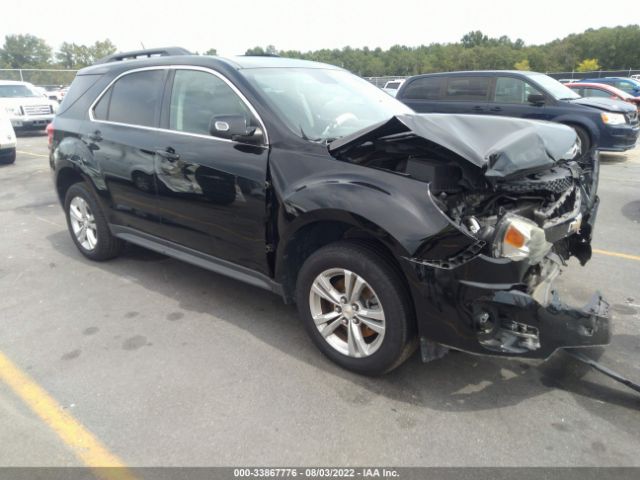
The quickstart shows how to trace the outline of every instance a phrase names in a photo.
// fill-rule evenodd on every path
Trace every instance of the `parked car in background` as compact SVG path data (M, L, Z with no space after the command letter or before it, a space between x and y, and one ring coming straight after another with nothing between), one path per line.
M16 156L16 137L10 119L0 111L0 164L5 164L14 163Z
M637 109L628 103L604 98L583 98L575 92L551 77L540 73L516 71L467 71L419 75L407 79L395 97L419 113L438 112L507 116L552 121L565 124L573 128L581 139L581 156L593 148L606 151L625 151L635 146L640 130Z
M26 82L12 81L0 81L0 110L5 115L9 117L15 131L36 130L43 130L53 119L58 107L58 102L44 98L35 91L32 85Z
M450 347L480 354L544 359L559 348L608 344L610 336L607 302L597 293L587 308L572 308L561 302L550 285L570 256L586 263L597 209L598 155L578 159L577 137L570 128L548 122L464 115L418 115L367 81L335 66L287 58L246 56L229 59L186 54L169 48L163 56L122 61L140 51L113 55L100 64L79 71L53 125L50 159L58 198L65 211L70 237L84 257L100 262L117 256L126 240L279 294L287 302L296 302L301 319L315 345L339 366L365 374L381 374L399 366L419 344L425 361L439 358ZM133 172L145 172L147 182L135 178Z
M62 101L66 92L64 85L44 85L40 86L45 90L49 99L57 101L59 103Z
M28 84L32 91L34 91L37 95L48 99L49 98L49 94L48 93L45 89L41 87Z
M404 82L406 80L402 79L398 79L394 80L391 80L386 82L383 88L384 91L389 94L395 97L398 91L398 90Z
M640 110L640 97L635 97L630 94L611 85L604 84L579 82L566 84L566 86L573 90L583 97L593 97L606 98L628 102L636 106L636 108Z
M640 82L640 74L633 74L635 75L631 75L629 78L636 80L639 80Z
M611 85L624 91L634 96L640 96L640 81L632 78L620 77L605 77L601 78L582 79L577 82L582 83L595 83Z

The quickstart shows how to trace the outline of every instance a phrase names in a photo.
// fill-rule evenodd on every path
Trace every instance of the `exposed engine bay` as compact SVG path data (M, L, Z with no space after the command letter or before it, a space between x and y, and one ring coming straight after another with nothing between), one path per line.
M569 258L574 255L583 266L591 257L591 234L597 206L598 157L596 152L579 159L579 141L573 130L563 125L500 117L453 115L414 115L394 118L367 131L331 144L332 154L341 160L402 175L428 184L428 195L451 225L451 230L430 242L410 260L423 268L423 275L431 275L424 269L455 270L479 256L519 262L522 277L507 291L485 293L467 310L470 325L483 349L510 354L520 354L542 349L539 317L530 322L521 321L512 313L513 307L541 308L567 312L570 317L576 312L559 301L551 285ZM583 318L606 317L607 304L598 294L583 311ZM582 333L592 337L597 326L587 325ZM447 250L438 245L460 245L459 251Z

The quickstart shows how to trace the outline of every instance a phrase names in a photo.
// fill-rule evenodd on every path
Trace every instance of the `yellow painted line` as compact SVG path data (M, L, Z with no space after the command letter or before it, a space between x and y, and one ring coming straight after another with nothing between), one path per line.
M621 253L608 251L607 250L593 249L593 252L596 253L603 255L617 257L626 259L631 260L640 261L640 256Z
M29 152L26 151L16 150L17 153L22 154L30 155L39 157L48 158L50 156L41 154Z
M4 382L41 420L57 434L60 438L86 466L92 469L96 477L105 480L135 480L136 478L120 459L106 449L99 440L65 410L41 387L25 373L20 370L10 359L0 352L0 381Z

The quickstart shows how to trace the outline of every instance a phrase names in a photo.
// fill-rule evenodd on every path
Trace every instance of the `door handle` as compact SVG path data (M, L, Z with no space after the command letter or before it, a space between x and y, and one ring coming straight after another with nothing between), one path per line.
M490 111L495 112L501 112L502 110L502 108L500 107L492 107L490 110Z
M479 112L484 111L484 108L480 106L475 106L471 108L473 109L472 110L476 112Z
M155 153L159 156L165 158L168 162L173 162L177 161L180 157L180 155L176 153L174 149L170 147L164 150L156 150Z

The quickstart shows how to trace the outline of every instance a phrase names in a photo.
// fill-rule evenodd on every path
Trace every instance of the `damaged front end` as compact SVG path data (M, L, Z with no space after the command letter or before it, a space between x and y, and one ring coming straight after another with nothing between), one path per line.
M419 247L406 258L404 268L413 275L410 283L418 316L424 358L438 356L428 341L475 353L545 358L559 348L604 345L610 341L608 304L598 292L584 308L572 308L562 302L553 288L553 282L571 256L576 257L583 266L591 258L591 239L599 202L597 195L598 163L597 151L578 159L577 137L571 128L556 124L498 117L455 115L404 115L330 144L331 154L342 160L403 175L428 184L424 200L433 203L446 221L446 227L434 234L426 235Z

